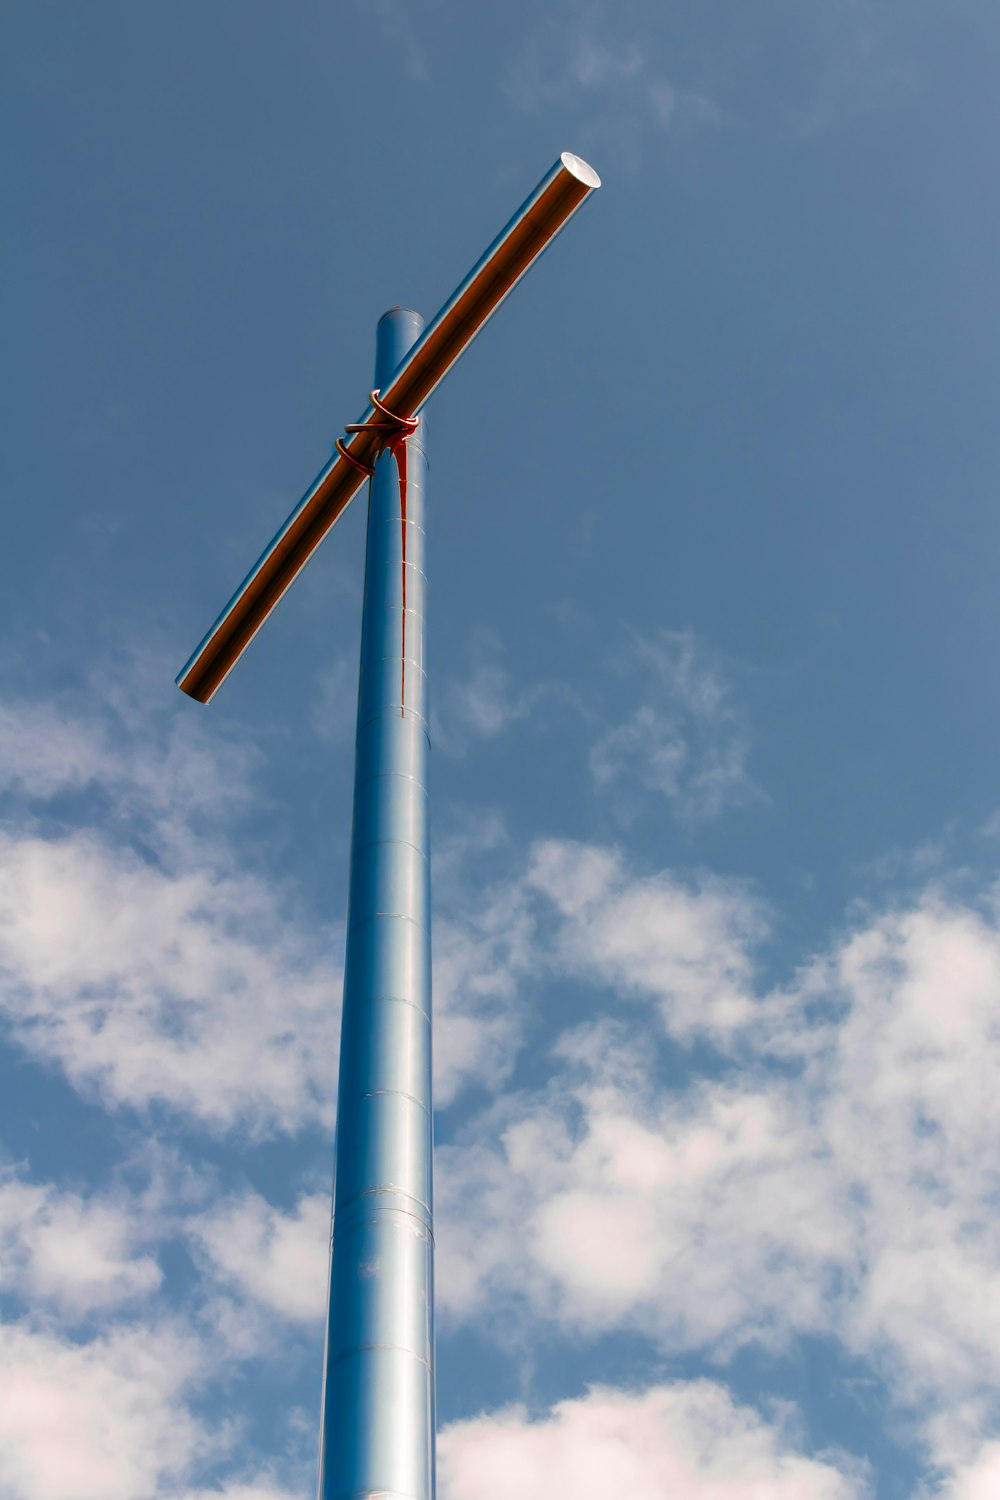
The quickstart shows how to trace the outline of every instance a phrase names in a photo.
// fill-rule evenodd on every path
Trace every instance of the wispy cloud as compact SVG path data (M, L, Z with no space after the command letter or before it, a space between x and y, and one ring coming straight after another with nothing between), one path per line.
M616 813L625 824L634 820L653 799L664 799L674 815L692 821L715 818L729 808L763 799L748 770L750 739L746 713L717 655L690 628L681 630L662 629L645 636L633 633L593 669L586 699L562 682L537 680L517 689L506 667L499 643L486 632L477 632L470 643L468 672L445 683L432 723L434 745L449 755L462 756L521 725L542 736L572 720L585 734L574 733L573 740L589 743L588 764L594 785L612 801Z
M915 4L875 7L863 0L832 0L824 6L804 6L792 0L775 0L764 8L706 4L695 10L624 0L565 0L548 10L529 33L507 75L507 93L514 107L532 113L573 114L584 139L612 150L627 168L638 168L645 149L656 142L686 140L701 132L738 125L796 135L812 134L858 112L890 105L917 86L914 46L930 8Z
M431 71L429 54L420 37L414 14L421 7L412 0L355 0L356 7L364 19L374 25L385 42L396 50L407 74L415 81L424 82L429 78ZM427 10L427 0L424 0L423 9Z
M622 18L619 8L597 3L564 5L558 18L550 14L530 33L507 74L507 92L514 107L529 113L564 112L571 105L583 108L585 144L598 142L614 150L626 167L637 168L646 137L683 136L725 123L719 105L702 89L669 76L657 62L656 23Z
M356 657L342 653L320 677L318 694L310 715L312 728L317 735L328 743L336 745L350 744L355 732L358 684L358 663Z
M648 637L634 636L615 663L620 677L639 684L640 700L637 706L593 743L588 761L596 786L614 792L623 817L634 817L649 793L664 797L677 814L688 819L715 818L728 807L761 798L747 771L749 740L746 717L719 665L691 630L662 630Z
M432 712L432 736L435 746L450 755L463 756L475 743L494 739L528 717L535 708L554 697L561 697L557 689L537 681L519 689L515 687L503 660L502 647L489 632L479 630L474 633L468 648L468 670L444 682L439 704Z

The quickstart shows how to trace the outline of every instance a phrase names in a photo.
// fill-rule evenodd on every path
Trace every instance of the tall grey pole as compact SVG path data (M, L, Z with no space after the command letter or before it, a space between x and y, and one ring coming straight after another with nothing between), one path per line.
M427 770L429 748L425 643L426 461L420 431L396 439L375 461L370 492L357 727L353 830L337 1124L336 1168L319 1486L319 1500L435 1500L435 1405L433 1288L430 913ZM392 309L378 323L375 382L382 392L423 328L422 318L407 309Z

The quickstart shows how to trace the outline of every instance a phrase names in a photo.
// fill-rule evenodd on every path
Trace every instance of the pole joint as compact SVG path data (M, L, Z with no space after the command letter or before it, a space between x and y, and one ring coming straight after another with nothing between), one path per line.
M379 456L387 447L392 452L418 429L420 422L419 416L403 416L389 410L380 399L380 388L369 392L369 399L373 408L387 420L371 421L347 425L344 430L348 434L365 433L370 432L385 435L379 438L375 456ZM359 471L370 478L374 472L374 467L363 463L350 451L341 438L336 438L335 445L337 451Z

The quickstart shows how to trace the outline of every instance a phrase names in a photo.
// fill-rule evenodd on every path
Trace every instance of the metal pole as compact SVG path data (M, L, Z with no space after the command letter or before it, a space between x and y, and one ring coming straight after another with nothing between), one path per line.
M354 813L338 1105L335 1188L319 1486L321 1500L435 1500L435 1402L433 1292L430 899L427 786L428 736L424 638L426 465L421 429L377 458L370 492L356 750ZM375 383L382 391L423 328L422 318L407 309L392 309L378 323Z

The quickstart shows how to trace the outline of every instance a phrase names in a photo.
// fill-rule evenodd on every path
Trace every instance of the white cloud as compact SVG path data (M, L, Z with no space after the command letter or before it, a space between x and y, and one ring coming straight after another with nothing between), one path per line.
M134 666L119 672L120 681L93 682L83 696L67 694L47 700L13 696L0 703L0 785L8 794L43 802L63 794L90 789L105 796L104 820L114 827L139 833L179 858L199 829L195 843L204 843L207 831L246 807L252 795L252 778L261 756L242 741L196 720L184 708L170 715L149 706L147 676L153 669Z
M208 1444L206 1434L184 1405L182 1395L198 1373L201 1355L191 1341L169 1328L123 1327L100 1339L76 1345L18 1326L0 1328L0 1491L9 1500L152 1500L170 1480L183 1478Z
M136 1242L142 1238L142 1227L133 1209L124 1203L60 1191L50 1184L29 1183L11 1172L0 1179L0 1284L35 1305L41 1300L54 1302L67 1316L77 1316L148 1296L159 1288L163 1276L153 1257L136 1253Z
M206 1382L219 1374L219 1350L198 1341L182 1325L164 1323L119 1325L102 1337L75 1343L24 1324L0 1326L0 1491L6 1500L292 1500L292 1495L265 1466L203 1488L196 1482L202 1468L230 1459L236 1428L226 1421L212 1428L192 1413L191 1402Z
M452 872L444 879L444 893L438 892L433 954L435 1026L434 1076L435 1099L439 1108L451 1103L464 1086L474 1083L496 1090L512 1070L521 1039L525 1011L518 998L518 980L530 966L534 951L534 923L522 886L516 881L478 890L473 901L462 888L460 872Z
M526 1289L534 1308L570 1329L592 1333L627 1327L658 1340L666 1348L723 1350L752 1338L784 1344L790 1331L825 1327L837 1281L852 1260L854 1243L846 1196L820 1141L803 1140L796 1099L780 1092L710 1084L678 1097L658 1091L651 1078L656 1053L645 1038L635 1049L613 1030L601 1026L574 1038L572 1065L583 1069L574 1082L500 1124L488 1120L483 1134L499 1144L464 1150L446 1148L438 1155L440 1286L443 1306L465 1316L490 1297L515 1298Z
M849 1007L830 1047L823 1126L845 1174L864 1198L862 1221L869 1244L869 1269L853 1309L850 1336L857 1346L878 1352L892 1365L896 1379L915 1401L930 1396L960 1403L1000 1380L1000 1229L996 1217L1000 1180L995 1144L1000 1135L1000 1102L994 1082L1000 1063L1000 933L993 903L980 910L954 903L931 891L918 905L877 918L843 944L835 958L839 999Z
M643 992L660 1003L673 1034L684 1038L702 1015L702 1037L727 1048L730 1027L740 1026L741 1067L712 1062L665 1086L657 1033L636 1009L628 1025L586 1025L562 1038L550 1087L494 1107L465 1141L438 1153L440 1289L444 1307L462 1318L518 1306L573 1331L632 1329L670 1348L724 1355L749 1339L781 1346L805 1331L837 1338L851 1357L865 1357L886 1380L901 1410L919 1414L922 1445L947 1469L966 1463L1000 1423L1000 1233L996 1217L1000 1180L995 1144L1000 1134L1000 933L993 899L973 908L932 893L908 908L870 916L783 994L754 1001L746 953L754 928L745 923L733 948L724 923L715 922L716 939L691 944L685 932L687 899L677 901L669 878L637 879L605 851L543 846L535 865L568 920L555 936L557 957L620 993ZM675 980L672 965L687 951L691 970Z
M76 1088L119 1107L163 1104L219 1131L240 1126L257 1135L331 1124L341 982L335 958L336 932L299 918L295 891L241 871L231 824L250 802L257 757L185 719L146 722L125 693L121 709L97 695L90 706L11 701L0 716L8 792L47 812L53 798L87 791L98 804L79 813L100 822L102 833L51 834L52 820L26 818L0 834L0 1011L17 1041L36 1056L59 1066ZM517 1029L507 1001L523 924L495 892L477 906L463 895L438 926L436 964L439 1009L438 1098L447 1102L468 1077L499 1082L508 1068Z
M987 1445L969 1465L965 1466L948 1482L940 1493L940 1500L995 1500L1000 1493L1000 1442Z
M255 1132L298 1129L305 1122L332 1119L328 1060L335 1055L339 983L319 937L287 920L288 898L257 878L211 864L176 872L145 860L131 850L81 834L57 839L0 835L0 966L6 983L0 1002L16 1038L35 1055L59 1064L76 1087L97 1090L110 1104L140 1107L156 1101L187 1111L207 1125L224 1129L241 1122Z
M331 1203L329 1192L303 1196L292 1212L284 1213L253 1192L224 1200L208 1212L188 1220L187 1229L216 1279L259 1305L287 1319L317 1328L322 1323L327 1287Z
M608 1495L627 1495L633 1500L791 1500L859 1500L869 1491L857 1468L832 1456L809 1458L798 1453L781 1432L747 1408L737 1406L721 1386L705 1381L661 1386L637 1394L596 1387L580 1399L561 1402L546 1415L533 1421L520 1406L451 1425L442 1432L438 1448L441 1500L549 1500L554 1494L580 1500L605 1500Z
M170 1496L168 1500L302 1500L301 1492L294 1492L278 1486L266 1479L244 1483L238 1482L225 1484L222 1488L191 1490L185 1490Z
M691 631L663 631L647 638L635 637L618 665L621 672L640 681L641 703L628 717L605 732L590 751L590 769L597 787L613 789L626 816L635 816L645 792L664 796L677 814L691 819L716 817L726 808L760 796L745 770L749 746L742 713L736 706L731 688Z
M752 949L767 931L762 908L741 885L706 876L696 885L683 883L668 872L642 878L631 873L618 853L594 846L554 840L536 844L526 880L530 888L544 897L558 915L549 962L625 994L655 998L668 1031L679 1039L707 1033L722 1041L761 1017L753 995Z

